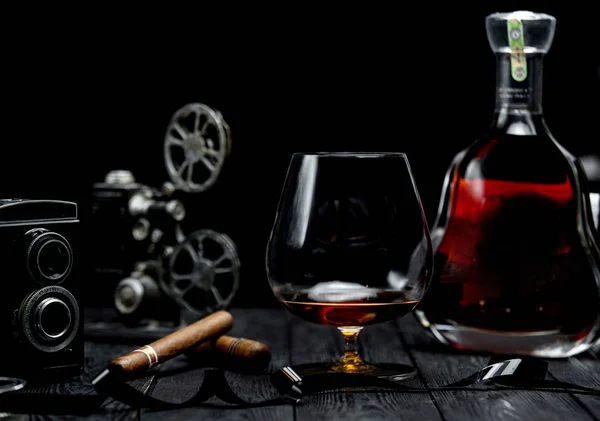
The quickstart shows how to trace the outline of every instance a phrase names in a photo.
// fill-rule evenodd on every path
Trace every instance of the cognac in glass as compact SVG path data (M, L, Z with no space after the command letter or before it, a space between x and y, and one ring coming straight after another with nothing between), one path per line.
M374 364L363 361L357 352L356 341L359 333L364 326L391 321L412 311L424 295L430 281L433 259L431 240L418 192L406 156L400 153L340 153L297 153L292 156L279 203L266 254L266 269L272 291L285 308L305 321L337 327L344 339L345 350L339 361L294 368L296 372L331 373L360 373L400 381L414 376L415 368L396 364Z
M489 43L497 58L496 104L493 122L488 132L456 156L446 175L437 219L432 229L434 248L434 273L431 288L415 315L440 341L458 349L506 354L521 354L552 358L566 357L585 351L597 342L600 311L600 253L594 239L587 179L579 161L554 139L545 122L542 110L542 60L553 42L556 20L550 15L521 11L510 13L495 13L485 18Z

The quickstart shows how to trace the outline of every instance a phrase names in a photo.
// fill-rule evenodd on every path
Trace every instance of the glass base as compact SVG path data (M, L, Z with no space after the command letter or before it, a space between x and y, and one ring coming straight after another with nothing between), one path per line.
M446 324L431 324L422 313L417 313L417 317L421 324L428 328L441 343L462 351L510 355L522 355L543 358L568 358L586 351L594 344L589 341L582 340L583 334L568 334L562 333L558 330L544 330L525 332L495 331L465 326Z
M26 381L22 379L10 377L0 377L0 394L5 393L21 390L25 385Z
M284 367L272 375L271 380L283 398L292 402L299 402L303 396L323 392L341 390L348 390L355 391L360 390L397 389L403 388L402 382L412 379L416 376L416 369L407 365L397 364L371 364L361 360L359 369L355 366L350 372L341 362L308 364Z
M304 379L310 376L328 375L333 375L337 374L347 376L356 374L384 379L389 381L398 382L410 380L416 377L417 372L415 368L407 365L382 363L375 364L361 361L359 364L345 364L341 362L308 364L294 366L291 368Z

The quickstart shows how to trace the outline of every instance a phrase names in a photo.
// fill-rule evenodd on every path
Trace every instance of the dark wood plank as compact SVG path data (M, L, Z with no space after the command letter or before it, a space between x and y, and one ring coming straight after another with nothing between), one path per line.
M442 419L425 394L404 394L400 392L387 393L375 392L334 392L311 395L296 406L297 420L326 421L337 420L403 420L412 421L416 419L422 421L438 420Z
M367 420L391 419L400 420L413 420L417 417L424 420L441 420L439 412L427 394L414 394L386 391L347 391L316 394L308 396L295 407L298 420ZM291 319L292 345L292 364L300 364L316 362L331 362L338 359L343 349L343 341L341 335L336 328L311 324L295 317ZM395 324L385 323L364 328L359 337L359 352L362 358L369 362L395 363L412 365L410 358L403 348Z
M235 324L229 335L261 341L268 345L272 353L272 360L267 371L272 372L281 367L289 364L289 336L287 330L287 316L283 309L231 309ZM227 407L224 402L212 399L205 404L192 408L182 408L165 411L154 411L146 410L142 412L142 420L161 420L166 419L187 420L240 419L281 420L294 419L293 405L279 405L245 408ZM187 400L197 391L200 383L204 379L205 368L192 366L184 357L179 357L164 364L161 374L152 390L152 396L173 402ZM276 398L275 389L271 386L267 374L226 373L226 377L231 388L240 398L256 402Z
M495 391L486 391L451 390L431 392L446 421L479 419L494 420L514 420L537 419L562 421L574 419L581 420L594 420L587 408L583 407L578 401L568 394L536 391L513 391L509 390ZM456 352L443 346L427 335L426 331L418 325L415 319L411 317L400 320L398 324L407 348L416 362L428 387L438 387L466 377L487 365L490 356Z
M555 360L549 362L549 374L551 378L559 381L571 383L590 388L600 390L600 362L593 353L585 353L567 359ZM573 398L579 402L596 420L600 420L600 396L592 396L573 394Z
M33 410L39 413L49 413L84 414L93 412L100 408L103 400L92 388L84 384L80 380L76 379L75 380L52 384L46 384L34 386L30 385L21 391L6 395L0 396L0 411L5 412L25 412Z
M398 328L398 324L394 322L365 327L359 336L361 356L367 361L375 363L393 363L414 366L410 356L404 348ZM423 420L443 420L438 409L429 394L417 394L397 392L387 392L379 395L381 407L387 408L386 412L388 417L394 414L395 419L413 419L416 414ZM426 387L418 376L415 381L410 383L412 387Z
M229 408L225 409L221 408L200 407L194 408L185 408L168 411L146 412L142 413L141 421L147 421L158 420L162 421L166 420L179 421L194 421L201 420L205 421L220 420L234 421L243 420L276 420L280 421L293 420L293 409L290 405L286 411L280 411L281 407L235 408Z
M579 404L568 395L545 392L529 391L508 391L504 390L491 392L469 392L463 391L433 392L435 398L444 415L444 419L449 421L456 420L529 420L534 419L558 421L573 420L592 420L593 418L586 413Z
M132 345L114 345L86 342L84 371L81 376L69 381L28 387L22 391L6 397L1 410L17 413L43 414L44 419L104 419L108 418L127 419L134 419L139 416L137 411L110 398L99 396L91 384L91 379L103 369L108 362L116 357L132 350ZM33 418L39 415L32 415Z
M573 395L573 398L579 402L588 412L591 417L596 420L600 420L600 397L596 396L586 395Z
M596 420L600 420L600 399L598 396L578 395L574 395L574 399L578 400L583 407L587 409L591 417Z
M85 415L48 415L40 414L24 415L22 416L28 418L15 418L15 420L42 421L108 421L106 420L115 421L133 421L140 420L139 411L124 411L120 412L103 413L97 413ZM6 419L12 421L13 418Z

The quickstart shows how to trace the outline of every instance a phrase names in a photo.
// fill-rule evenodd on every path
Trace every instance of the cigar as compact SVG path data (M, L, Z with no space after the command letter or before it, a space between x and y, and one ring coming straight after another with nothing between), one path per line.
M179 355L190 349L204 344L216 339L229 331L233 324L233 319L230 313L224 310L220 310L166 336L158 340L133 351L110 362L108 368L112 374L123 376L128 376L141 373L153 367Z
M236 371L247 372L261 372L265 370L269 364L271 359L271 352L268 346L261 342L244 338L240 338L223 335L217 338L199 344L187 350L184 354L191 360L208 366L209 365Z

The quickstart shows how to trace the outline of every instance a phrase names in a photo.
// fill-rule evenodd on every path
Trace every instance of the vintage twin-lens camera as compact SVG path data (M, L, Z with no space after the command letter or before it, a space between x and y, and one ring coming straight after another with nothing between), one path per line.
M79 301L80 282L78 273L79 233L79 223L76 203L62 201L10 199L0 201L0 257L2 266L3 290L0 296L0 333L2 340L0 351L0 375L42 380L64 378L80 374L83 366L82 318Z
M115 323L129 327L158 329L174 327L228 306L238 288L240 263L235 245L228 235L204 228L195 221L186 220L185 200L212 187L216 181L230 148L231 139L227 125L219 112L203 104L187 104L174 114L166 131L164 142L165 166L170 180L157 189L138 182L130 171L120 170L109 172L104 181L93 185L93 199L90 226L92 242L91 259L93 288L89 288L85 306L115 310L103 312L86 322L86 333L103 335L102 331L115 331ZM182 227L184 222L194 228L186 235Z

